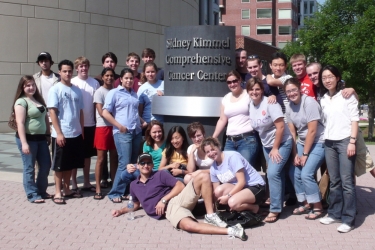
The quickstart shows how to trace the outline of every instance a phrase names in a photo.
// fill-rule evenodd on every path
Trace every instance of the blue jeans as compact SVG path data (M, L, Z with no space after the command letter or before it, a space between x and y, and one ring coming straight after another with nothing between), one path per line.
M27 141L29 146L30 154L24 154L22 151L22 147L21 140L16 137L16 141L18 148L20 152L23 163L23 183L24 189L26 193L28 201L32 202L36 200L41 199L47 195L46 191L48 186L48 177L51 166L51 159L47 142L46 140L38 141ZM37 178L35 183L35 162L37 161L39 166L39 170Z
M270 196L270 212L280 213L282 210L284 198L285 178L285 174L284 167L288 161L292 148L292 140L290 139L280 144L279 149L279 153L283 159L278 163L274 162L270 159L269 154L272 148L267 148L263 147L263 151L266 161L268 165L267 172L267 176L269 184Z
M235 151L241 154L250 164L250 165L255 166L258 152L258 142L255 136L248 136L238 141L234 141L227 139L225 144L224 151Z
M354 182L354 165L356 157L357 156L347 157L347 148L350 140L349 137L345 139L337 141L327 140L325 142L325 156L330 179L329 207L328 212L329 217L342 220L342 222L350 226L354 226L356 213L356 192Z
M138 179L136 178L140 176L140 172L137 168L133 173L129 173L127 170L123 171L121 175L121 179L125 184L125 189L124 193L126 192L126 188L133 180Z
M294 162L291 163L289 174L290 174L290 178L293 183L298 201L301 202L307 201L309 204L316 203L321 201L321 195L317 183L315 179L315 175L317 171L320 167L324 160L325 154L324 147L324 143L314 143L311 148L306 162L304 167L294 165ZM302 157L304 146L301 144L297 143L297 147L298 155Z
M141 144L142 137L142 133L135 134L135 132L129 132L125 133L118 133L114 134L114 139L118 155L118 166L112 188L108 194L108 199L112 200L116 198L120 198L124 193L126 188L126 184L121 178L121 173L126 170L127 164L136 162L139 152Z

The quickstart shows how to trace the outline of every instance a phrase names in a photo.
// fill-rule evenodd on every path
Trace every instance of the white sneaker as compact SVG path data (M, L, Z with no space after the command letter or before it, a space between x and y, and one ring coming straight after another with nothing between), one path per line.
M346 233L351 231L354 227L352 227L344 223L342 224L338 227L337 226L337 231L342 233Z
M227 223L226 223L220 219L218 215L216 213L212 214L212 216L208 217L206 213L204 222L209 224L224 228L228 226Z
M341 223L341 220L339 219L335 219L327 216L327 217L322 218L319 220L321 224L330 225L328 224L337 223Z
M240 223L236 224L236 225L229 228L228 229L228 233L230 237L230 238L235 237L236 237L242 240L242 241L246 241L248 238L248 236L246 235L244 230Z

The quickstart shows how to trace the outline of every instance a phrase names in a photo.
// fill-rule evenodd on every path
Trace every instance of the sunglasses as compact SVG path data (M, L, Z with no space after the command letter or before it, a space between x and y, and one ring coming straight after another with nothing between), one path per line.
M248 56L248 59L259 59L259 56L254 54L255 55L252 55Z
M149 166L150 166L154 163L150 162L140 162L139 164L142 166L148 165Z
M235 80L229 81L227 79L227 84L229 85L233 83L235 84L239 82L239 80L237 79L233 79Z

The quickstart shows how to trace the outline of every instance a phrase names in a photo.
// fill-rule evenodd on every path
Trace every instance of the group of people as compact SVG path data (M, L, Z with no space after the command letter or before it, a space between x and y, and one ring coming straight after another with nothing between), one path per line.
M269 212L264 221L271 224L278 220L283 209L285 189L293 190L289 194L297 199L300 205L293 211L293 215L306 214L306 220L320 219L321 224L343 223L336 229L340 232L349 232L354 226L356 207L354 179L354 168L359 117L357 97L353 89L342 89L341 74L336 67L329 65L322 68L317 62L306 65L306 58L301 54L293 55L290 60L296 78L285 73L288 61L285 55L279 52L273 53L270 65L273 74L263 76L261 59L256 55L247 56L246 50L237 50L237 69L229 72L226 81L230 92L222 100L220 116L212 137L206 137L204 126L199 122L190 123L186 129L175 125L164 135L163 116L152 113L152 96L164 94L163 71L154 64L155 52L147 48L142 52L143 70L139 72L140 57L135 53L129 53L126 61L127 67L118 76L115 72L117 57L109 51L102 58L103 70L99 77L91 78L88 74L90 63L86 57L78 57L74 63L65 59L58 64L59 75L50 70L53 63L50 53L43 52L38 55L37 63L42 71L32 76L23 76L19 83L13 106L17 123L16 141L24 163L24 188L29 201L37 204L44 203L47 198L59 205L66 204L66 198L82 198L81 191L95 192L94 199L99 200L104 198L101 188L109 186L108 177L112 180L108 198L114 203L120 203L128 198L127 187L137 210L141 205L149 216L159 219L165 216L175 227L191 232L211 234L228 234L246 241L247 237L240 224L230 227L218 217L214 209L214 202L228 206L229 210L259 213L260 206L269 206ZM325 160L330 177L330 195L328 216L324 217L320 193L314 176ZM206 208L205 223L198 223L191 211L201 197ZM48 183L47 178L50 168L54 170L55 194L51 195L46 192ZM89 177L90 159L97 154L95 173L96 186L91 185ZM76 180L78 167L83 169L84 179L83 187L78 189ZM217 139L226 127L224 151ZM112 215L116 217L129 211L126 207L119 210L113 210ZM260 164L266 174L265 181L257 171ZM107 167L107 155L109 151L110 170ZM52 163L48 147L52 144ZM38 172L35 180L35 161ZM72 78L74 68L78 75ZM188 136L193 143L189 147Z

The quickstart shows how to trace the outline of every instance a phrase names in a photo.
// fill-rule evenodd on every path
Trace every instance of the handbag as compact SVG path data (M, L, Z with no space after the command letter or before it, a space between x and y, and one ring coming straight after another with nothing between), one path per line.
M13 108L11 114L9 118L8 125L10 128L16 131L17 131L17 124L15 115L14 106ZM22 98L26 103L26 114L27 116L28 106L28 102L23 98Z
M187 171L187 166L184 164L180 164L178 168L178 169L182 170ZM178 178L184 178L185 174L181 174L174 177ZM171 173L171 169L169 169L170 174Z
M261 216L250 211L244 211L240 212L234 211L218 211L216 212L220 219L227 223L229 227L230 226L233 226L239 223L244 228L249 228L259 226L263 224L262 218Z
M330 181L328 170L326 170L322 176L319 182L319 189L321 194L322 200L327 201L328 204L329 187Z

